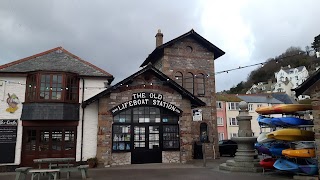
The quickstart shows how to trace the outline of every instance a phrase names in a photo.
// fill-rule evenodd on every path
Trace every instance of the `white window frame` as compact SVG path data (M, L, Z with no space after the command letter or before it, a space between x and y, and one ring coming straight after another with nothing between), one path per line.
M248 105L248 109L249 111L253 111L253 104L249 103Z
M224 124L223 118L221 117L217 117L217 125L219 126L223 126Z
M220 101L216 101L216 108L218 109L222 109L222 102Z
M229 125L232 126L238 126L238 122L236 118L229 118Z
M239 103L237 102L229 102L228 105L228 109L231 110L239 110Z
M238 133L230 133L230 138L234 137L238 137Z
M219 141L222 140L224 140L224 133L218 133L218 137Z

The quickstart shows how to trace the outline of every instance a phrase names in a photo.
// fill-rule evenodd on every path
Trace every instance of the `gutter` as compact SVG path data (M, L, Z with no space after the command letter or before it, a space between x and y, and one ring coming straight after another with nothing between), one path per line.
M84 121L85 107L81 106L82 108L82 112L81 123L82 121L81 130L81 150L80 161L82 165L83 159L83 144L84 128ZM81 99L83 105L84 99L84 91L85 87L84 89L85 82L83 77L82 80L82 101Z

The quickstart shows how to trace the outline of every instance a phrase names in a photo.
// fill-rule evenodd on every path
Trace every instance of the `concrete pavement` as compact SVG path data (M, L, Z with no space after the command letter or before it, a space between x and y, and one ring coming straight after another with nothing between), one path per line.
M179 179L188 180L221 180L232 180L239 179L254 180L259 179L259 180L282 179L292 179L293 175L291 175L284 173L266 172L265 174L259 173L243 173L223 171L219 170L219 165L229 159L229 157L223 157L213 160L207 160L206 167L203 167L203 160L195 160L187 164L140 164L130 165L116 166L104 168L89 169L89 173L90 179L97 180L115 179L120 180L164 180L181 180ZM14 172L8 172L6 173L0 173L0 180L12 180L16 177ZM81 179L80 173L71 173L71 180ZM61 177L65 179L66 175L64 172ZM30 175L29 175L27 179L30 179ZM44 177L40 179L48 179Z

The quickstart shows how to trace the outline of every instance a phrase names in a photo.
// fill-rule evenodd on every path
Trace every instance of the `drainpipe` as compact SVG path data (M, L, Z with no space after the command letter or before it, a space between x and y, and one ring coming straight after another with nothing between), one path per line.
M82 165L83 162L83 144L84 128L84 120L85 108L82 106L81 105L82 109L82 115L81 120L82 124L81 131L81 154L80 159ZM84 96L85 84L84 78L82 78L82 99L81 103L82 102L81 104L83 104L84 100Z

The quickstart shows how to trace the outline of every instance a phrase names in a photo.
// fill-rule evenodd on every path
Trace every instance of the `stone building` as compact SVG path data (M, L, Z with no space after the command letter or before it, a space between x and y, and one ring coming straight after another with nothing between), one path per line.
M98 116L97 155L99 162L105 165L112 165L138 163L166 163L175 162L184 163L194 158L198 152L200 141L205 141L206 157L213 158L213 146L218 147L218 137L216 115L215 82L214 73L214 60L225 54L223 51L192 30L162 45L163 35L159 30L156 36L156 48L141 65L142 69L132 75L86 101L82 104L82 108L98 107Z

